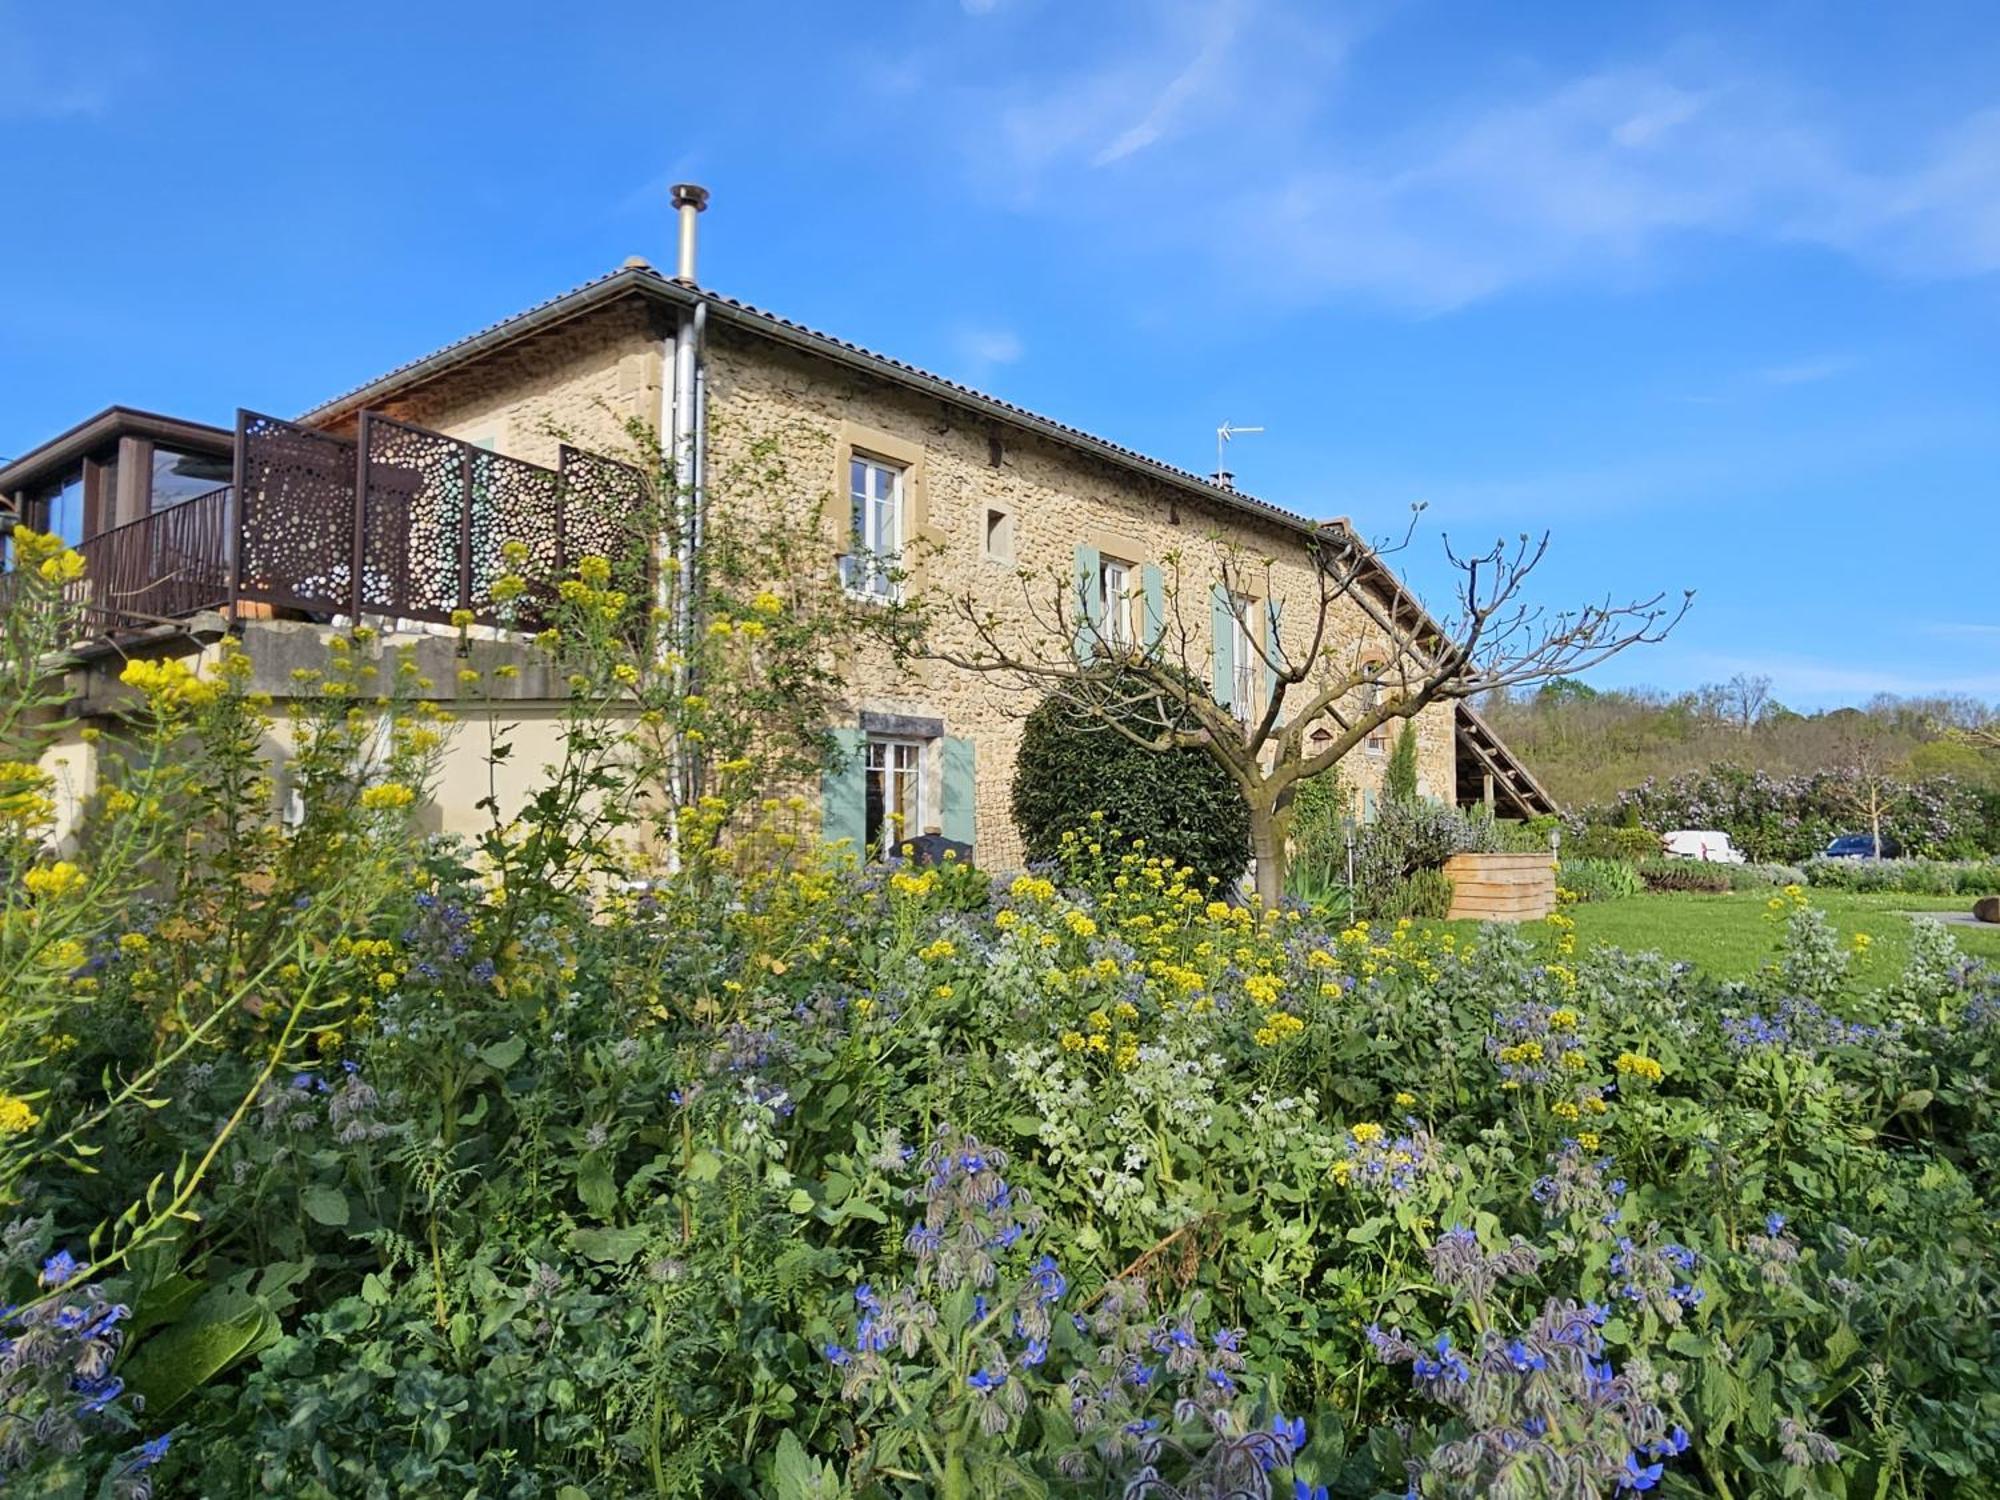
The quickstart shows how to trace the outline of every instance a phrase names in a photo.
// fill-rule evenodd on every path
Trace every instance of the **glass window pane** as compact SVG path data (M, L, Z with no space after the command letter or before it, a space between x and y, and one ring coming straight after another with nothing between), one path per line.
M184 453L156 445L153 455L151 482L151 505L154 510L163 509L207 493L231 482L231 459L226 456Z

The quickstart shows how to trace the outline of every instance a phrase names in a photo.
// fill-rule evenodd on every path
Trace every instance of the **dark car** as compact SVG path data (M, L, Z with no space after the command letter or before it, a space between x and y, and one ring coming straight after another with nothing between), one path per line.
M1878 848L1874 837L1869 833L1842 835L1834 838L1823 852L1824 857L1861 859L1878 858L1895 858L1900 856L1900 846L1891 838L1883 835Z

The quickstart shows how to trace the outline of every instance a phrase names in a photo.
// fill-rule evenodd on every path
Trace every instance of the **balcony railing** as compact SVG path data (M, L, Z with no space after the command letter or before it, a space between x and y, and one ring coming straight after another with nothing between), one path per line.
M637 469L565 444L556 469L541 467L373 413L363 413L354 439L247 412L238 412L234 483L94 535L82 544L86 576L64 592L78 636L135 630L210 610L265 613L324 620L337 616L443 621L464 610L484 624L502 621L495 587L515 546L526 551L520 571L535 579L561 576L586 554L607 557L636 601L650 597L650 525L645 524L645 485ZM514 623L532 623L539 595L513 606Z
M79 549L85 560L85 576L67 592L85 627L99 631L125 630L183 618L202 610L220 608L228 602L229 536L232 507L232 487L223 486L88 538Z
M487 623L501 616L493 585L511 569L504 558L511 545L525 549L529 575L560 575L584 555L599 554L619 564L635 597L645 597L649 554L642 477L631 467L564 444L556 470L542 467L373 413L362 413L354 440L249 412L238 413L237 490L242 497L231 599L308 613L443 621L462 610Z

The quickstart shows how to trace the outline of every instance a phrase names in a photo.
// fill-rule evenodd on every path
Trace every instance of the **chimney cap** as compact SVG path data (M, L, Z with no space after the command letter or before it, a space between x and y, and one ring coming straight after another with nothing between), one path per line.
M710 194L708 189L700 185L692 183L676 183L670 189L672 202L675 208L691 207L698 212L705 210L709 202Z
M1234 473L1225 469L1217 471L1210 476L1211 482L1220 488L1227 490L1234 490Z
M622 264L622 269L644 270L651 269L651 262L644 257L636 254L627 257Z

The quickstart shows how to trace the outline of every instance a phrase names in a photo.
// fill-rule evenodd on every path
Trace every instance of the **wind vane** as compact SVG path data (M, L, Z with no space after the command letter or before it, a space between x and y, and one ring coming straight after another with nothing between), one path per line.
M1263 426L1238 426L1226 421L1216 429L1217 451L1216 470L1212 476L1213 482L1224 488L1233 488L1233 473L1228 469L1226 459L1226 445L1236 436L1245 434L1262 433L1266 430Z

